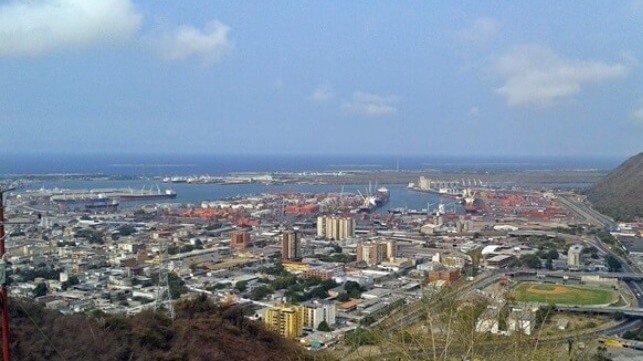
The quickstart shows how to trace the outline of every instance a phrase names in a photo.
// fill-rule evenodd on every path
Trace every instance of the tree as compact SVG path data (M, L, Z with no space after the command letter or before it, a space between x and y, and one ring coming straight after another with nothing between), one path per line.
M67 281L62 282L61 287L62 290L66 290L70 287L74 285L76 285L80 283L78 278L75 276L70 276Z
M546 267L548 270L552 270L553 268L553 264L552 257L549 255L548 254L546 261Z
M41 297L46 295L48 291L47 287L44 283L40 283L36 285L36 286L32 291L34 297Z
M327 298L329 295L327 291L327 290L322 287L315 287L306 295L308 299L316 298L323 299Z
M541 267L541 263L540 259L537 255L533 254L528 254L520 257L520 261L523 266L528 268L532 268L536 269Z
M348 281L344 284L344 288L350 298L357 298L361 297L362 287L357 282L353 281Z
M118 228L118 233L122 236L128 236L133 234L136 233L136 228L130 225L123 225Z
M546 322L553 314L556 310L556 306L554 304L550 304L546 306L540 306L536 312L535 317L536 321L536 325L540 325Z
M350 300L348 293L344 292L341 293L340 292L336 298L336 300L339 302L346 302Z
M621 271L622 267L621 263L619 262L617 258L611 255L609 255L604 258L608 267L608 271L611 272L617 272Z
M559 259L559 254L557 250L552 248L547 253L547 257L551 257L552 261L553 260Z
M324 319L323 321L321 321L317 328L318 331L324 332L328 332L332 331L332 330L328 324Z
M617 313L616 311L613 315L614 320L619 321L624 320L625 318L625 314L623 312L619 311Z
M235 283L234 288L240 292L242 292L246 291L247 287L248 281L239 281Z
M265 285L261 285L261 286L255 288L251 291L250 295L250 299L255 300L260 300L273 293L273 291L271 287Z

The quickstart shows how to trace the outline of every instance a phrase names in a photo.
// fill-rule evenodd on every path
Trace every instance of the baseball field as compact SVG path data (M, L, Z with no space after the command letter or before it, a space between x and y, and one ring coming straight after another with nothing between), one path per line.
M604 288L597 288L551 284L544 284L532 282L524 282L519 284L514 288L513 295L516 301L527 302L553 303L562 305L566 304L585 305L600 305L618 301L618 292Z

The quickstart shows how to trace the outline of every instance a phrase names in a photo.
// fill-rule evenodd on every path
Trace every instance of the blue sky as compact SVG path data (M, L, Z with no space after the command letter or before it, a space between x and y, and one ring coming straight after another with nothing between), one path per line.
M589 1L581 3L554 1L471 2L383 1L368 2L328 1L248 1L16 0L0 2L0 150L4 153L168 153L239 154L365 154L626 156L643 151L643 1Z

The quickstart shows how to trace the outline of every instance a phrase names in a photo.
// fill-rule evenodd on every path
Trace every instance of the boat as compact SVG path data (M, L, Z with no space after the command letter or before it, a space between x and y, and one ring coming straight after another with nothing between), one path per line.
M141 201L156 200L169 199L173 199L177 197L177 193L171 189L167 189L162 191L157 187L156 191L150 188L149 190L143 189L139 191L135 191L131 189L127 189L130 191L125 191L121 190L110 193L110 197L114 198L120 201L126 202Z
M83 201L87 202L103 198L107 198L121 202L132 202L154 200L173 199L177 197L177 193L171 189L167 189L163 191L157 186L156 189L151 188L147 189L143 188L137 191L130 188L124 189L103 189L81 190L57 190L50 195L50 200L56 203L76 202Z
M70 211L115 211L119 204L119 202L101 193L97 194L89 193L71 193L69 194L59 194L50 197L50 200L56 204L63 210Z

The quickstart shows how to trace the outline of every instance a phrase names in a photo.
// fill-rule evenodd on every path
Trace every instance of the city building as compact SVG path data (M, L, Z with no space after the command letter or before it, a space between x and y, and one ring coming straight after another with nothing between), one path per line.
M508 316L506 322L508 334L515 332L521 332L527 335L531 335L536 325L536 318L534 313L527 309L513 309Z
M290 260L297 259L301 258L300 241L300 237L299 233L293 230L288 230L283 233L282 238L282 260Z
M247 248L250 244L250 239L249 235L246 231L242 230L238 230L240 231L236 231L231 234L231 247L234 249L242 249Z
M301 304L303 316L303 327L307 328L316 329L323 320L330 326L335 324L336 307L334 302L323 300L315 300L313 301L305 302Z
M278 333L285 338L295 338L301 336L303 333L303 320L304 322L303 308L298 306L293 306L289 307L285 306L274 306L267 310L265 314L264 322L269 329Z
M569 248L568 253L568 267L571 268L578 268L581 266L583 245L573 245Z
M453 270L437 271L433 271L428 273L428 282L431 283L438 281L443 281L447 284L450 284L456 281L461 277L461 273L459 269L451 269Z
M330 240L343 240L355 236L355 219L350 217L326 216L319 216L317 219L317 236Z
M377 265L384 261L388 261L390 259L395 257L397 252L396 249L396 244L394 240L381 241L371 241L357 244L356 248L357 262L364 262L370 266Z

